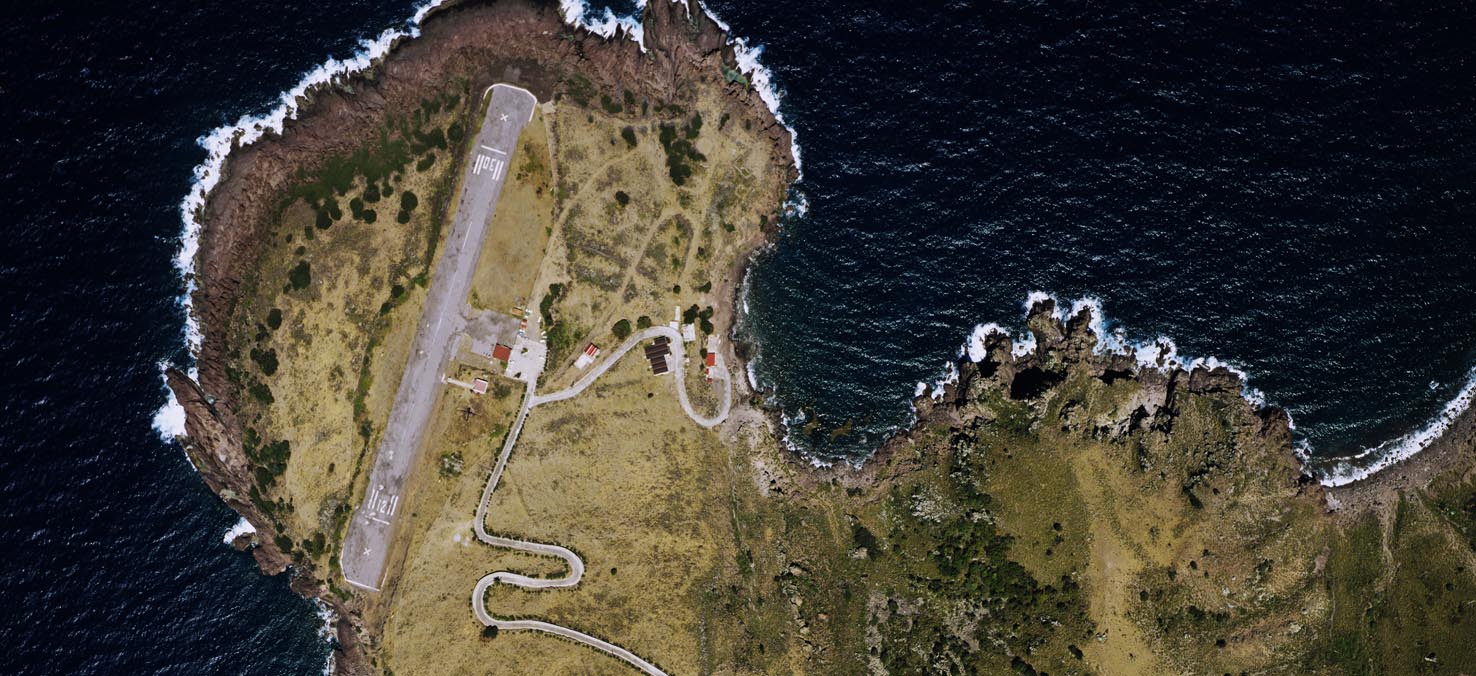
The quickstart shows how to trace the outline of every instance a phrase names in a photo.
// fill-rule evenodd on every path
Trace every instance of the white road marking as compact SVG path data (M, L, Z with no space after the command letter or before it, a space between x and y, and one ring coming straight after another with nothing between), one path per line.
M496 159L484 154L478 153L473 164L473 175L479 175L485 171L492 171L492 180L498 180L501 178L506 165L504 161Z
M489 146L479 144L479 147L492 152L500 154L505 156L508 153Z
M390 522L375 517L371 519L376 522L386 526L391 525Z

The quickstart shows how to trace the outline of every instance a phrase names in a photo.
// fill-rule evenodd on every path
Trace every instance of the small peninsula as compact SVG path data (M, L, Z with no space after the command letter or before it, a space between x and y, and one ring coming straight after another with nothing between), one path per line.
M1028 310L1031 350L991 333L978 360L959 356L952 381L915 399L918 421L859 467L816 468L784 447L782 427L742 375L752 347L733 341L740 282L755 252L772 241L797 171L791 136L757 91L724 29L697 2L645 2L637 41L623 27L608 37L568 24L558 5L517 0L444 4L370 69L314 91L282 132L234 149L204 207L193 302L203 336L194 377L172 369L167 381L187 414L184 448L209 487L253 526L233 543L335 614L334 671L345 674L575 673L722 674L1474 674L1476 670L1476 459L1468 414L1426 453L1363 482L1330 490L1303 472L1284 411L1247 402L1240 378L1224 368L1152 368L1100 347L1089 309L1072 314L1043 299Z

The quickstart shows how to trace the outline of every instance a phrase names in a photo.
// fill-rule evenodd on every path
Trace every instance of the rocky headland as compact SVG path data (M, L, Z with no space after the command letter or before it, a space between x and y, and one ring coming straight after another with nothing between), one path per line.
M195 265L193 306L203 337L196 359L198 379L171 368L165 378L186 415L184 449L210 488L254 526L257 532L239 537L237 547L249 550L267 575L293 570L293 589L331 605L339 619L336 668L345 674L370 670L358 636L356 600L330 591L328 571L315 568L289 553L301 533L283 533L281 520L266 512L272 504L262 501L259 468L242 413L249 395L236 374L247 350L231 334L242 320L242 303L259 285L260 262L290 202L294 183L323 170L334 158L352 155L396 120L412 118L430 93L449 88L479 93L494 82L514 82L532 91L542 102L569 96L571 84L672 105L684 104L700 93L719 92L726 101L724 116L765 138L771 165L790 180L797 175L789 131L777 121L742 73L727 35L699 8L671 2L652 2L645 8L642 45L621 32L610 39L565 23L556 4L513 0L486 2L472 0L442 4L425 18L419 38L402 40L369 69L308 92L297 116L286 121L284 130L233 150L199 217L204 226Z

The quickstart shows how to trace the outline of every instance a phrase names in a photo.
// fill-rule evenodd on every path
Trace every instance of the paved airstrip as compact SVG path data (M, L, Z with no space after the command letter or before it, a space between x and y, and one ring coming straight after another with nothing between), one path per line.
M489 89L491 100L467 164L460 197L447 238L436 265L420 323L370 475L366 498L350 521L340 560L345 580L356 587L377 592L383 585L387 560L406 481L410 475L440 388L441 376L453 349L452 342L463 326L462 309L470 290L473 274L521 130L531 120L537 100L529 91L500 83Z

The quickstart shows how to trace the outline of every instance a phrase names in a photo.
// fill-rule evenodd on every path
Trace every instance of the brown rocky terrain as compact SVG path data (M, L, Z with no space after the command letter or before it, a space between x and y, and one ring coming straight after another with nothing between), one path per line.
M741 406L719 438L631 414L654 396L637 364L612 386L598 418L576 409L533 425L531 464L513 464L509 485L529 493L496 511L511 527L570 544L603 563L582 594L501 596L498 603L604 632L622 631L622 602L639 603L637 570L679 574L680 562L635 560L590 513L635 501L605 479L617 471L653 484L643 499L665 503L706 565L672 616L699 618L705 642L699 654L657 622L625 630L664 659L727 673L914 673L943 668L960 673L1469 673L1476 543L1475 417L1469 411L1435 448L1366 482L1329 491L1304 474L1284 411L1247 403L1238 377L1227 369L1143 369L1128 355L1098 353L1088 314L1059 319L1052 304L1037 304L1028 316L1037 349L1018 358L1003 335L989 339L986 360L957 363L958 379L938 399L919 397L917 426L893 440L862 467L815 470L781 451L759 412ZM365 599L333 588L330 569L306 565L293 546L309 534L276 532L251 455L249 441L242 419L250 403L230 372L246 361L231 335L295 180L361 147L391 120L411 117L448 80L473 93L499 80L519 83L545 101L568 94L575 75L601 91L687 105L696 90L722 92L732 122L757 129L773 165L794 178L789 135L740 78L724 35L700 12L657 0L647 7L644 54L631 40L601 38L563 24L554 5L514 1L458 3L430 15L419 39L405 41L369 71L317 92L284 132L235 151L205 208L194 303L204 334L197 382L174 370L168 380L187 415L185 448L211 489L259 529L250 547L265 574L294 569L293 589L328 602L339 614L339 672L374 673L383 625L363 626ZM489 446L462 426L468 471L426 480L444 499L435 528L417 534L425 599L404 593L398 660L466 665L461 651L499 656L505 665L581 665L584 649L525 635L474 644L454 634L473 630L460 614L467 586L438 567L448 561L480 575L488 555L449 545L482 481L474 454ZM590 318L579 341L605 334L604 297L586 287L554 310ZM568 507L556 488L602 499L566 517L584 531L536 518ZM646 523L649 510L629 508L620 526L659 540L667 523ZM662 437L665 452L605 448L599 439L640 437ZM731 299L746 255L706 280ZM620 184L597 187L574 199L596 213L597 197ZM609 463L599 472L575 472L571 456ZM719 307L714 319L725 336L732 311ZM691 227L672 217L669 231ZM606 141L590 131L585 146ZM668 229L650 240L664 247ZM454 650L433 642L454 637Z
M273 522L250 497L254 468L243 445L242 388L232 383L229 371L241 348L226 341L242 295L251 286L268 237L287 205L286 192L296 178L321 170L328 159L354 152L392 120L409 118L428 94L454 80L477 92L495 82L513 82L531 90L544 102L566 91L571 76L581 78L599 90L630 92L643 99L685 102L699 86L723 92L732 121L754 128L768 141L771 164L793 178L789 131L776 122L756 93L739 77L733 52L721 30L703 14L678 3L652 2L645 13L645 51L624 36L606 39L563 23L555 4L513 0L486 2L449 2L427 16L419 38L402 40L381 62L332 86L310 91L298 117L287 122L283 131L233 151L224 167L223 178L207 198L196 268L194 309L204 336L197 359L198 383L176 369L166 379L186 413L186 450L210 488L258 529L250 550L265 574L278 574L294 561L279 545ZM349 674L368 669L351 622L354 601L335 596L315 574L297 569L293 585L301 594L320 597L340 615L338 669Z

